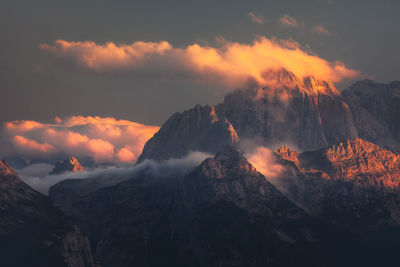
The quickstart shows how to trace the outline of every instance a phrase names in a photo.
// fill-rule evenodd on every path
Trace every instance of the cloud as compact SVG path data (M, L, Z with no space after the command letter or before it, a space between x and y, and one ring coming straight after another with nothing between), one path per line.
M115 185L126 180L131 179L138 176L138 175L155 177L159 179L167 178L172 176L176 177L180 177L186 174L201 163L205 159L212 155L200 152L194 151L182 158L177 158L160 161L146 160L137 165L129 167L100 167L92 170L81 172L73 172L56 175L48 175L44 172L49 170L52 165L44 164L35 164L23 169L17 171L23 181L36 190L44 194L48 194L49 188L57 183L67 179L85 179L88 186L85 190L94 191L103 187Z
M246 153L245 156L252 165L261 173L268 179L272 179L278 177L281 172L283 171L284 167L276 162L276 159L274 155L273 156L273 151L268 148L261 146L259 146L253 151L249 153Z
M62 40L57 40L52 47L46 44L40 45L40 49L45 50L64 53L68 56L74 56L79 55L78 59L80 63L93 69L100 70L105 66L109 68L122 68L138 64L146 60L146 57L150 55L162 55L167 51L172 49L171 45L168 42L164 41L158 43L152 42L143 42L139 41L129 45L125 44L118 45L112 42L109 42L103 45L98 45L92 41L78 42L70 42Z
M282 26L287 27L294 28L298 28L299 26L299 24L296 19L286 14L284 14L279 20Z
M46 163L37 163L30 165L21 169L17 170L18 175L26 177L42 177L46 176L53 170L54 166L54 165Z
M229 88L237 88L244 85L250 80L256 81L262 85L267 84L267 80L262 75L267 71L273 69L280 69L284 68L292 72L300 78L312 75L319 79L330 80L337 82L347 78L356 78L360 73L351 69L340 61L330 62L302 48L298 43L291 40L284 40L270 39L260 36L249 44L225 41L220 43L218 47L204 46L196 43L182 48L176 48L164 41L157 43L136 42L132 44L116 44L112 43L98 44L91 41L79 42L71 42L59 40L52 45L43 44L40 48L66 60L73 60L78 66L93 70L106 72L123 71L133 73L146 73L172 79L189 79L200 82L211 82L221 84Z
M250 18L253 23L260 24L264 24L264 17L261 15L256 15L252 12L250 12L246 15Z
M327 36L331 35L331 34L328 29L327 30L324 26L320 25L318 25L314 27L313 30L315 32L323 35L327 35Z
M52 162L63 159L69 156L74 156L80 159L90 158L97 163L108 163L129 162L134 163L141 151L146 141L153 136L159 127L145 125L125 120L119 120L109 117L105 118L88 116L72 116L64 119L56 118L54 123L42 123L34 121L14 121L5 123L0 133L0 152L1 156L11 158L21 158L29 162Z

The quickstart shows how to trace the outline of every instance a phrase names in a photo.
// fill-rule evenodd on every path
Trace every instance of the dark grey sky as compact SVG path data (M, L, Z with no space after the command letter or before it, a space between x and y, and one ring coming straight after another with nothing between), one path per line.
M182 47L195 42L214 44L216 37L221 36L231 41L249 43L258 35L281 38L290 38L309 48L319 56L330 61L341 60L348 66L361 72L363 77L370 77L376 80L386 82L400 78L400 2L387 0L340 1L336 0L274 1L215 0L211 1L128 1L82 0L78 1L34 0L2 0L0 4L0 89L1 94L0 121L22 119L49 120L56 116L85 115L111 116L149 124L160 124L174 112L184 110L196 104L214 104L222 99L226 91L215 84L200 84L188 81L167 81L158 77L111 73L102 74L76 68L51 56L37 47L43 43L51 44L58 39L73 41L92 40L100 44L109 41L120 43L131 43L135 41L168 41L176 47ZM280 17L285 14L294 17L301 26L295 29L282 27L278 22ZM249 11L264 18L265 24L253 23L248 16ZM332 34L328 35L315 34L312 28L321 24Z

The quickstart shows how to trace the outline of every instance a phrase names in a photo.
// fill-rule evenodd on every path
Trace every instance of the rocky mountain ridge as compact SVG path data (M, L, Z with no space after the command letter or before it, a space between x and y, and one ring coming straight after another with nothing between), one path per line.
M68 158L62 161L58 161L55 166L53 170L48 174L52 175L61 174L67 172L81 172L85 170L83 166L80 163L77 158L73 157L68 157Z
M369 82L359 82L342 92L336 89L331 81L321 81L312 77L301 80L289 71L283 69L278 71L272 71L265 74L271 84L264 87L257 85L244 89L236 90L226 95L223 103L211 107L207 106L203 107L198 106L191 110L175 114L163 125L158 133L146 143L139 161L146 159L165 159L183 155L191 150L198 150L214 154L225 145L237 145L242 140L255 140L261 145L276 148L283 145L289 145L301 151L320 149L352 137L359 137L395 151L400 151L400 143L398 138L400 123L398 124L400 100L396 81L388 85ZM365 83L371 88L362 94L359 92ZM215 114L219 123L215 124L215 120L211 114ZM375 100L378 101L373 105L369 104Z
M104 266L157 266L163 262L175 266L284 266L299 264L306 266L353 266L359 264L374 266L379 262L391 262L393 257L381 258L392 246L371 234L369 227L391 227L396 225L385 205L373 196L368 198L357 190L347 184L331 183L319 169L299 168L309 152L299 153L284 147L276 155L285 167L292 190L300 190L304 199L296 199L290 190L280 192L269 179L260 173L234 147L223 147L216 156L205 160L184 177L172 177L165 179L140 175L117 185L102 188L77 197L70 190L80 190L78 181L64 191L63 182L49 190L56 203L77 219L88 234L96 249L96 255ZM333 150L335 154L344 155L345 162L358 162L346 159L345 155L357 155L346 148L348 142L352 146L363 145L363 141L355 139L338 144ZM312 213L299 207L299 200L307 200L303 204L315 203L307 208L315 208ZM73 197L74 205L63 205L70 202ZM283 183L285 177L279 177ZM310 192L310 199L305 197ZM360 224L364 219L366 223Z
M357 138L350 138L324 149L299 153L287 148L281 148L275 152L281 163L286 168L279 181L279 186L282 192L296 203L305 208L308 212L327 221L356 230L364 228L371 228L399 225L400 197L400 156L396 153L382 148L370 142Z

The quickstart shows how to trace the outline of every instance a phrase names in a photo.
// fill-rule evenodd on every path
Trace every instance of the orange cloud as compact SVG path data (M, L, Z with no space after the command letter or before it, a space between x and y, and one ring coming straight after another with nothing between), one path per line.
M146 60L146 56L151 55L158 54L162 55L166 51L172 49L171 45L168 42L164 41L158 43L152 42L136 42L132 44L124 44L118 45L112 42L109 42L103 45L98 45L92 41L76 42L70 42L62 40L58 40L51 46L44 44L40 45L40 49L65 54L68 56L76 57L80 63L96 70L102 70L112 68L122 68L138 64Z
M57 117L54 123L50 123L46 124L33 121L20 121L6 122L1 133L1 141L0 152L3 156L14 157L18 157L29 161L33 160L38 161L50 161L64 158L68 156L75 156L79 158L92 158L95 162L100 163L135 162L141 151L146 141L158 131L159 127L145 125L125 120L119 120L110 117L106 118L87 116L75 116L62 119Z
M17 151L20 151L26 155L31 155L38 154L41 156L48 154L52 154L54 151L54 147L51 145L47 143L40 143L34 140L27 138L26 137L17 135L12 138L11 141L14 145Z
M296 19L286 14L285 14L279 19L282 26L287 27L295 28L299 27L299 25Z
M273 153L270 149L261 146L256 148L255 151L249 154L245 154L249 162L261 173L268 179L275 178L282 172L284 167L276 162L274 155L273 157Z
M253 13L254 12L250 12L247 14L249 18L250 18L253 23L259 24L263 24L264 22L264 17L260 15L258 15L258 16Z
M155 75L174 76L181 74L187 74L181 76L194 78L201 81L221 83L229 88L237 88L252 79L261 84L268 84L263 75L267 70L285 68L301 78L312 75L319 79L337 81L347 78L355 78L360 73L349 68L342 62L330 62L302 49L300 45L292 40L283 40L269 39L265 37L258 37L252 44L246 44L226 41L221 43L219 47L203 46L199 44L193 44L183 48L174 48L168 43L164 41L157 43L136 42L130 45L109 43L102 46L90 41L84 42L71 42L60 40L56 41L54 45L42 45L41 48L60 56L65 56L74 60L79 64L95 71L106 70L110 71L115 70L127 69L131 71L147 71Z
M328 29L327 29L323 26L322 25L318 25L314 27L313 30L314 32L324 35L329 35L331 34Z

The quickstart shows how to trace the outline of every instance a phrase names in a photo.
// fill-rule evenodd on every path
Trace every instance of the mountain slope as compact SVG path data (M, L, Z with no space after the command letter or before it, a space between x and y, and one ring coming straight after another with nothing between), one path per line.
M398 83L394 82L389 85L382 85L370 82L358 82L342 93L334 87L332 82L319 80L313 77L308 77L301 80L292 73L284 69L269 71L264 74L270 84L262 87L256 84L245 89L236 90L226 95L223 102L214 107L202 107L198 106L191 110L176 114L169 119L155 136L147 142L139 161L146 159L165 159L183 155L191 150L199 150L215 154L224 144L232 145L244 140L249 139L265 146L276 148L283 145L288 145L301 151L321 149L345 139L359 137L396 151L400 151L399 133L400 125L399 120L400 116L398 107L400 104Z
M76 204L70 205L64 200L69 196L62 183L50 189L50 194L69 214L73 215L80 224L87 232L96 250L96 254L103 266L274 266L292 266L296 264L306 266L352 266L360 261L358 255L365 247L356 236L321 223L313 219L284 196L238 152L233 147L224 147L215 157L207 159L192 171L183 177L167 177L143 176L130 179L117 185L97 190L74 198Z
M184 157L190 151L199 151L211 153L216 153L223 145L236 145L239 140L236 132L229 121L224 116L217 113L214 106L197 106L194 108L185 112L174 114L150 140L146 143L142 153L137 161L140 162L146 159L154 159L158 160L163 159Z
M400 204L400 156L392 151L386 150L370 142L357 138L352 138L341 142L324 149L299 153L283 147L276 152L286 169L282 174L282 178L279 182L281 189L289 197L311 213L322 218L328 222L340 226L358 230L396 225L400 222L399 218Z
M343 92L347 102L354 108L355 120L360 133L360 137L370 140L374 140L377 131L380 132L388 131L391 135L391 137L399 143L400 141L400 82L396 81L386 84L379 83L368 80L364 80L355 83ZM382 142L386 142L388 147L393 147L398 151L400 151L400 145L394 144L392 140L382 140ZM373 122L374 120L376 125L370 125L371 117Z
M345 138L357 136L357 131L352 121L351 111L342 98L339 91L330 82L320 81L310 77L301 81L291 73L285 70L272 74L278 77L276 84L262 88L257 87L244 90L237 90L227 95L223 103L217 105L217 110L228 118L242 139L248 138L252 139L256 137L260 139L264 145L273 147L284 144L291 144L301 150L309 150L321 148Z
M0 161L0 255L2 266L95 266L88 240L82 235L77 227L59 210L53 206L52 202L49 198L38 193L22 182L15 172L3 161Z

